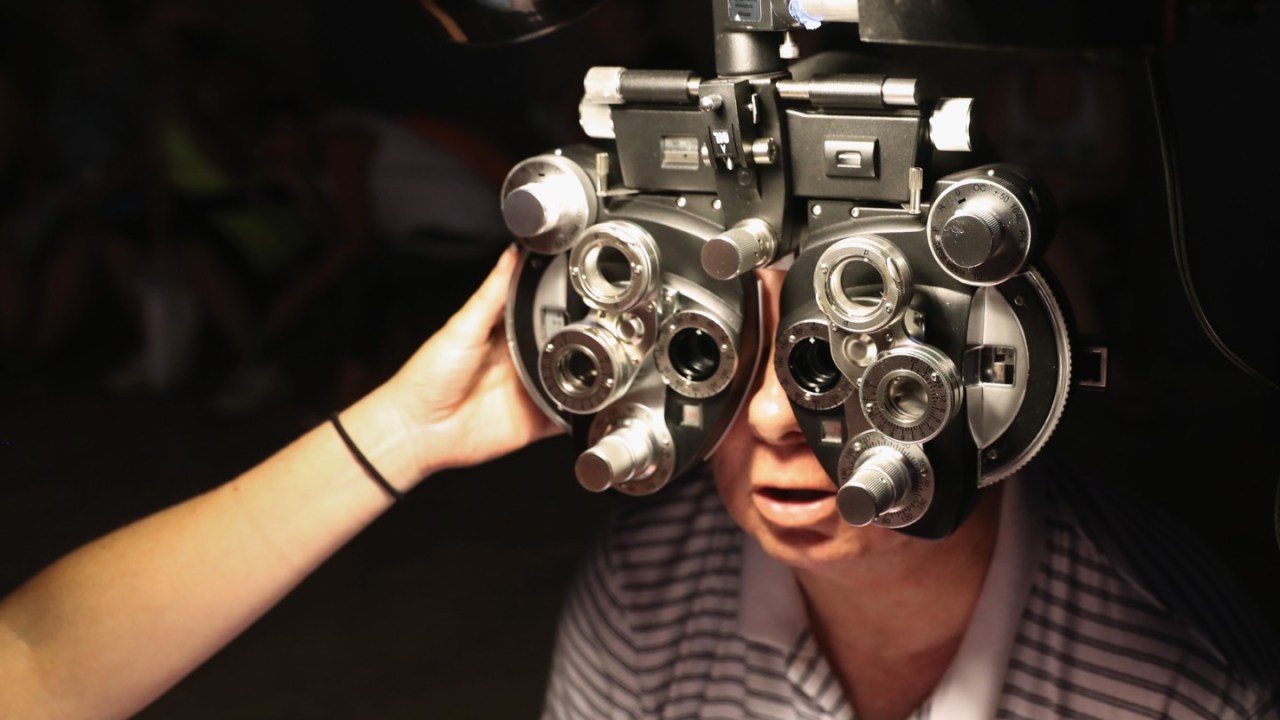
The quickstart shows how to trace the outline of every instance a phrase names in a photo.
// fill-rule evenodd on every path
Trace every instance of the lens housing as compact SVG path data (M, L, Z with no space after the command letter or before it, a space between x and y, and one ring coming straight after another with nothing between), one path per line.
M673 390L686 397L703 398L718 394L730 384L738 366L737 346L725 324L709 313L688 310L679 312L663 323L655 350L655 361L665 383Z
M602 327L589 323L576 323L565 328L553 336L544 347L539 358L539 375L544 390L557 405L570 413L585 414L596 412L625 392L635 374L634 366L618 338Z
M673 335L669 348L669 358L677 374L693 382L703 381L713 376L720 365L720 352L714 339L700 330L692 328L684 328Z
M944 354L932 346L917 344L896 347L882 353L863 375L860 389L863 414L871 425L887 436L902 443L923 443L936 437L959 412L963 389L954 363Z
M854 391L854 385L846 375L840 371L831 353L829 324L824 320L806 320L794 324L780 332L776 340L774 361L777 377L791 401L811 410L827 410L840 406Z
M624 312L636 306L657 290L660 269L657 245L651 235L637 224L625 221L611 221L588 227L575 243L569 257L570 280L574 290L580 294L587 305L595 309L612 312Z
M911 269L905 257L897 247L879 236L868 235L846 238L835 242L821 254L814 269L813 284L818 305L835 326L854 332L873 333L895 323L903 316L911 299L913 289Z
M833 391L838 384L841 374L831 354L831 347L829 341L810 336L806 341L799 342L792 349L788 357L788 369L798 385L807 392L814 394L821 394Z

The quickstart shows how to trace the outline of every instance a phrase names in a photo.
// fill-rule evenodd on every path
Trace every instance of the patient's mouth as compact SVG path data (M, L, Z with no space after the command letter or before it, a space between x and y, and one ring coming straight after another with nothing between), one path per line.
M834 491L803 489L788 489L772 487L765 487L758 490L760 494L775 502L804 503L812 502L824 499L832 495Z
M765 519L777 527L794 529L813 528L824 524L836 514L835 499L835 490L784 488L767 486L754 489L754 506Z

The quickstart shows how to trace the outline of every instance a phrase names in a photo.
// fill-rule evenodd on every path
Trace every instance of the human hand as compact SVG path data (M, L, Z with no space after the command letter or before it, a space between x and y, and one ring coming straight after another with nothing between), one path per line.
M507 347L502 315L518 254L513 246L505 251L489 275L468 301L420 348L383 387L397 407L410 435L419 446L419 465L423 476L447 468L473 465L490 460L562 431L534 402L524 388Z

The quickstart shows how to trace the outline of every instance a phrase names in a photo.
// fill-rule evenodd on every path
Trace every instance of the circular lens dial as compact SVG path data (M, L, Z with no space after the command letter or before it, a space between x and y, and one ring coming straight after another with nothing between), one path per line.
M710 314L697 311L681 311L662 324L654 354L655 361L665 383L673 390L687 397L700 398L712 396L724 390L730 383L738 366L738 354L736 344L725 325Z
M818 305L833 324L847 330L864 333L876 332L898 321L906 310L912 294L912 278L910 268L904 256L896 246L877 236L858 236L837 241L823 252L815 266L813 281Z
M862 379L861 392L863 414L873 427L893 439L908 443L923 443L935 437L958 413L962 390L958 373L951 359L930 345L912 345L890 349L879 356L865 372Z
M633 365L617 337L601 327L585 323L579 323L565 328L553 336L544 347L539 359L539 374L544 390L556 404L571 413L586 414L598 411L623 392L634 375Z
M570 280L574 290L580 294L588 306L601 310L619 312L633 308L656 290L659 280L659 262L657 246L651 235L638 225L624 221L611 221L592 226L584 232L571 251L569 261Z
M806 320L795 324L781 331L775 342L775 371L780 382L790 399L802 407L812 410L827 410L837 407L854 393L854 384L838 368L831 352L830 339L830 327L826 321Z

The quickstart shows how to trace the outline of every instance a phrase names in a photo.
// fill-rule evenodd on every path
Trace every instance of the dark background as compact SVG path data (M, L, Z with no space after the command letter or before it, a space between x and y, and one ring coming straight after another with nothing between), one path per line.
M1147 89L1137 63L894 49L876 54L991 101L987 125L999 152L1049 177L1063 208L1062 230L1049 255L1080 334L1110 347L1112 387L1105 392L1076 388L1048 451L1144 494L1217 550L1278 629L1280 618L1273 505L1280 469L1278 391L1226 361L1200 330L1177 281ZM144 713L140 718L515 718L536 716L560 593L590 534L620 498L583 492L571 479L568 441L559 437L483 467L433 477L333 558L257 624ZM399 313L360 318L379 340L355 385L344 378L331 297L317 301L279 355L291 380L287 388L230 414L211 404L235 361L220 335L201 324L193 356L179 380L151 390L110 391L104 378L143 341L97 266L79 280L85 299L61 343L33 360L15 340L0 363L0 594L63 553L123 523L229 479L310 427L353 392L381 380L469 294L497 254L493 247L435 259L414 282L397 284ZM580 141L575 110L587 67L606 64L712 72L709 12L684 2L616 0L573 27L514 47L462 48L440 43L413 2L278 1L218 3L225 25L270 68L277 87L388 117L425 115L471 132L508 164L562 143ZM1270 187L1276 154L1266 105L1279 35L1271 4L1191 12L1161 56L1181 158L1189 258L1205 309L1227 344L1274 382L1280 375L1280 309L1273 286L1278 260ZM53 67L42 1L3 0L1 72L18 81L38 126ZM9 212L23 202L16 163L5 170L0 206ZM141 11L141 3L107 3L122 28ZM36 274L48 257L17 255L19 272Z

